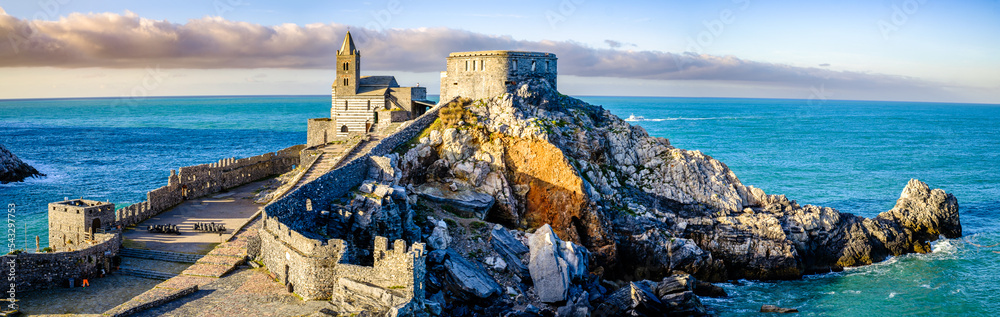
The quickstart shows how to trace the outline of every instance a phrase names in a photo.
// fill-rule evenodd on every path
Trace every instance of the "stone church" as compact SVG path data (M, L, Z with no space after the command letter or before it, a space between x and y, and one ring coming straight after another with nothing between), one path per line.
M337 76L332 86L331 118L309 119L308 146L318 145L357 134L365 134L386 126L390 123L411 120L422 114L436 103L426 100L426 87L401 87L393 76L361 76L361 53L356 47L350 32L347 32L341 48L337 53Z

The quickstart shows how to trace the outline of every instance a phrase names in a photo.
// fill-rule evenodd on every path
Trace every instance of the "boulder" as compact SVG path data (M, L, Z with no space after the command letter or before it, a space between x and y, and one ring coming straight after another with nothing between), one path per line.
M569 242L562 241L553 232L551 227L547 224L539 228L529 239L530 260L528 266L533 283L540 300L544 302L557 302L566 300L568 291L574 280L579 280L587 274L587 268L589 252L582 247Z
M459 299L466 300L488 299L502 292L499 284L480 267L467 260L463 256L451 249L447 249L447 256L443 262L444 268L447 273L443 287L448 290Z
M760 312L765 313L795 313L800 312L796 309L792 308L784 308L773 305L765 305L767 304L761 306Z
M41 177L46 175L39 172L34 168L20 160L16 155L9 151L0 143L0 183L20 182L29 177Z
M524 264L521 259L523 255L529 252L529 248L512 235L509 230L498 224L491 231L491 238L490 243L493 248L505 261L510 270L524 278L529 277L528 268Z
M436 224L430 236L426 239L428 247L433 250L443 250L447 248L450 243L451 243L452 239L448 232L448 228L446 222L442 220L436 222Z
M427 183L418 187L416 191L421 197L434 202L452 206L460 212L459 216L468 217L474 217L482 219L494 204L495 200L492 196L465 189L461 189L451 190L448 185L437 183Z

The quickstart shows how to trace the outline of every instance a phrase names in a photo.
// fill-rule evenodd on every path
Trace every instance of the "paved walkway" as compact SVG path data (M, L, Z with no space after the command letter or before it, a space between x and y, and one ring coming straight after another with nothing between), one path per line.
M156 285L151 289L105 312L106 315L119 315L153 303L191 295L183 295L185 291L194 288L200 289L206 285L213 283L246 261L248 237L252 234L256 234L256 229L260 222L259 218L234 236L232 240L218 245L195 263L176 276ZM204 315L204 312L190 315Z
M260 209L260 205L254 204L252 198L257 190L264 185L265 181L261 181L234 188L229 191L187 201L173 208L139 224L133 229L123 232L123 243L125 247L185 253L206 254L216 245L227 239L232 232ZM196 222L208 223L212 222L224 224L228 230L225 234L194 231L194 226ZM147 231L147 225L175 224L181 232L180 235L153 233Z

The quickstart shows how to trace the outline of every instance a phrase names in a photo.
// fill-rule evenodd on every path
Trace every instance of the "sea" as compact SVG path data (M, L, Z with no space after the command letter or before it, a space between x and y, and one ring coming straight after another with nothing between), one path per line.
M584 96L580 98L645 128L650 135L668 138L674 147L701 151L727 164L744 183L764 189L768 194L783 194L803 205L822 205L869 218L892 208L907 181L913 177L957 196L964 238L935 241L932 253L901 256L873 265L833 273L810 275L796 281L758 281L738 280L720 284L730 295L727 299L702 298L708 308L720 316L756 316L763 303L796 309L804 316L1000 316L1000 221L994 220L1000 208L1000 105L865 101ZM165 185L171 168L215 162L223 158L252 156L306 142L306 119L329 116L329 96L227 96L223 97L163 97L122 100L113 98L0 100L0 143L48 176L0 186L0 203L8 207L8 220L16 227L15 247L34 251L38 235L41 248L47 245L46 204L68 198L84 198L112 202L121 207L144 200L146 191Z

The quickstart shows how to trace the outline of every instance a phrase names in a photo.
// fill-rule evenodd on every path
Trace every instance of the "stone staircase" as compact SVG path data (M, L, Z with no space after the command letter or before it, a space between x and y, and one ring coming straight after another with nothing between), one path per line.
M375 135L371 135L366 138L361 140L358 145L347 148L340 146L328 146L321 149L323 152L313 165L310 168L288 192L289 193L331 171L370 151L383 137ZM347 157L344 157L345 153L350 148L350 153L346 153Z
M333 170L342 166L348 163L357 158L366 154L373 148L378 145L382 138L381 136L375 135L371 135L368 139L363 141L349 153L347 155L343 160L340 160L338 164L330 170Z
M124 274L130 275L142 278L163 280L167 280L176 276L178 274L167 273L148 270L130 267L121 267L118 272Z
M172 262L185 263L195 263L204 256L203 255L179 253L173 252L127 248L122 248L119 255L123 257L128 257Z

